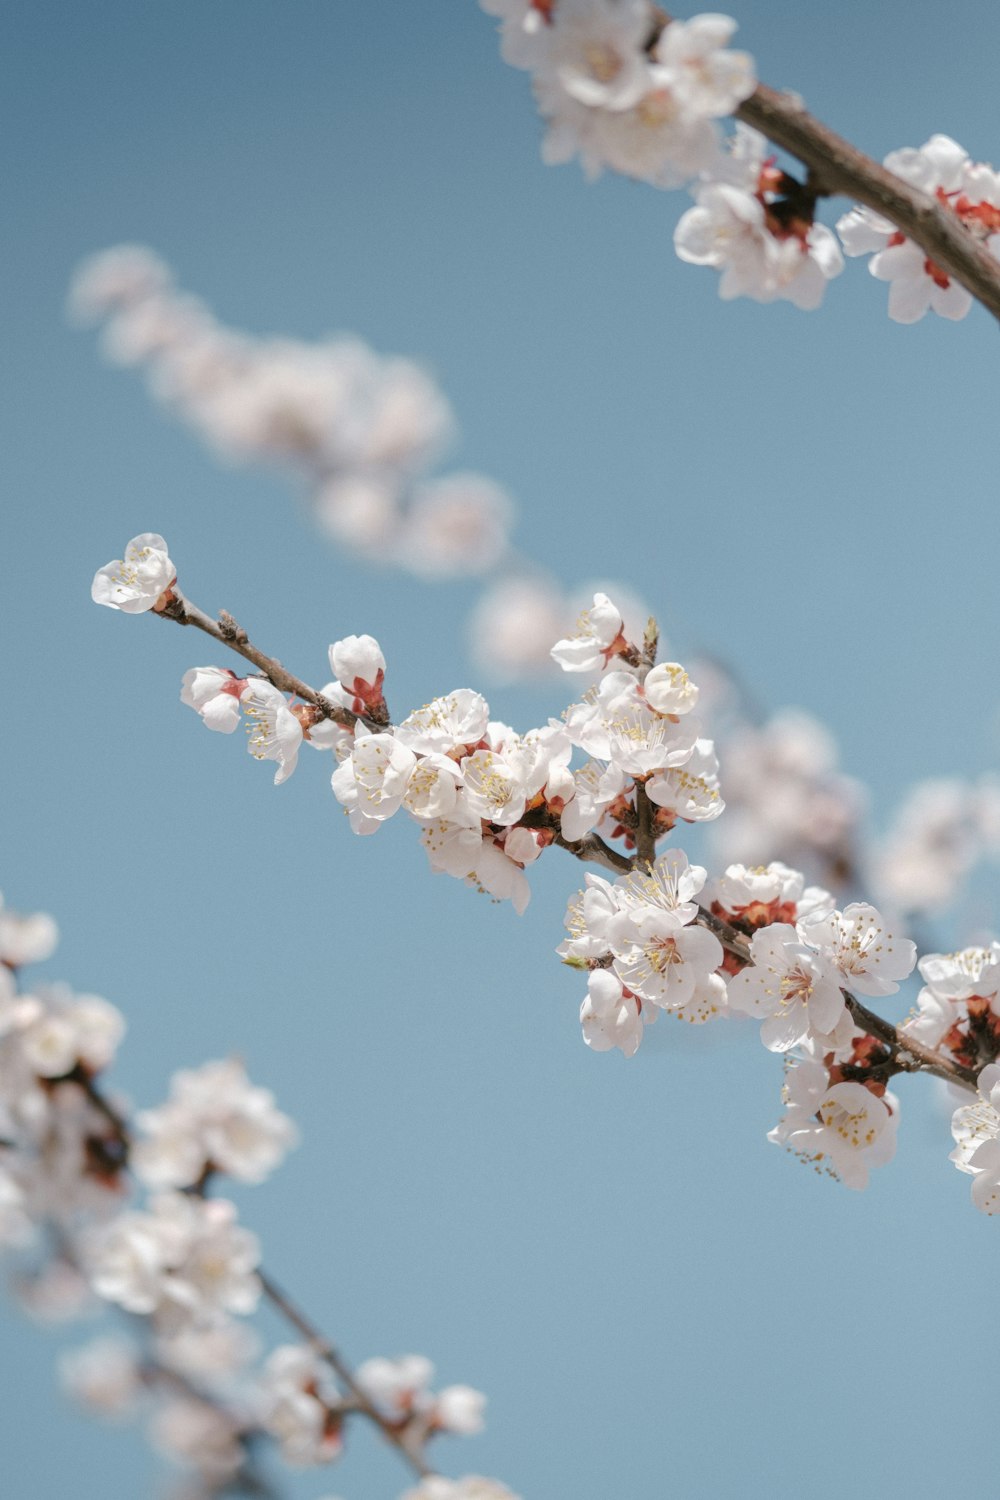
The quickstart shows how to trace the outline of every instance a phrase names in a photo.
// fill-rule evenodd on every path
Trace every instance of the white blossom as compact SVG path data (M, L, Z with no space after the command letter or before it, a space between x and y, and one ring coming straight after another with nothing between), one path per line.
M688 263L720 269L719 296L727 300L744 295L762 303L783 299L804 310L815 310L821 303L828 282L844 269L840 249L832 232L821 224L803 225L798 232L781 230L759 195L733 185L709 180L696 190L696 206L685 213L676 226L674 244L677 255Z
M500 900L510 899L517 913L522 915L530 899L530 889L520 863L508 857L500 843L491 836L483 836L478 828L445 820L435 820L425 825L421 837L432 871L446 873Z
M580 839L598 825L608 808L624 791L627 780L625 773L616 765L605 765L595 760L589 760L586 764L573 772L573 796L566 801L561 813L560 819L563 836L572 842Z
M644 1019L640 1012L640 1007L634 995L626 996L622 983L614 973L607 969L597 969L588 975L588 995L581 1004L580 1017L584 1043L594 1051L603 1052L618 1048L628 1057L634 1056L641 1042L644 1029Z
M62 1385L78 1402L106 1417L120 1417L129 1414L142 1391L141 1374L134 1345L120 1337L106 1336L94 1340L83 1346L66 1351L60 1356L59 1371Z
M951 1131L957 1145L950 1158L960 1170L973 1176L972 1201L977 1208L989 1215L1000 1214L1000 1066L993 1062L981 1071L977 1083L979 1098L975 1104L961 1107L954 1112Z
M810 1033L826 1034L835 1030L845 1010L840 974L831 963L803 944L794 926L776 922L754 932L750 946L752 963L729 980L729 1003L732 1009L763 1017L761 1040L769 1050L783 1052L803 1042Z
M221 1482L235 1474L244 1462L244 1452L237 1423L227 1412L211 1403L182 1397L170 1400L156 1412L149 1427L152 1443L167 1457L182 1464L191 1466L207 1477Z
M426 1477L416 1488L408 1489L399 1500L521 1500L516 1495L500 1482L480 1476L471 1475L452 1480L439 1475Z
M206 1063L197 1069L180 1071L172 1077L169 1101L158 1109L138 1113L137 1124L146 1137L135 1145L131 1162L140 1179L153 1188L179 1188L194 1185L206 1169L221 1171L239 1181L257 1183L266 1179L298 1139L294 1123L276 1108L273 1093L250 1083L242 1064L234 1059Z
M329 648L330 665L334 675L346 692L360 700L358 710L364 705L371 705L381 700L382 683L386 667L386 661L377 641L370 634L348 636L332 644Z
M480 574L496 566L504 557L514 516L512 503L501 487L481 475L460 473L427 482L416 490L399 537L398 552L408 569L423 577L436 578Z
M184 675L180 701L198 711L208 729L230 734L240 722L240 698L247 685L246 680L238 678L231 670L212 667L201 667L188 670Z
M257 1237L237 1224L235 1206L222 1199L203 1200L176 1193L163 1193L150 1198L147 1210L126 1212L92 1239L88 1256L92 1283L99 1295L131 1312L152 1316L167 1331L193 1323L213 1321L220 1313L252 1313L260 1297L260 1284L254 1270L260 1258Z
M470 623L473 656L484 671L504 681L530 676L542 676L554 670L549 647L561 630L565 607L563 597L557 585L545 577L508 575L484 589L474 608Z
M592 606L580 614L575 635L558 641L551 651L552 658L566 671L594 671L606 666L611 657L626 645L622 633L622 617L617 608L605 594L599 592L594 595Z
M482 696L470 689L458 689L447 695L433 699L430 703L408 715L395 729L396 739L416 753L438 753L449 755L455 752L468 753L479 745L485 735L489 721L489 706Z
M152 533L143 533L133 538L127 545L124 558L111 561L96 572L92 586L92 599L97 603L129 613L140 613L161 607L162 597L176 580L176 570L167 553L167 546L162 536Z
M659 771L650 776L645 786L646 794L651 802L675 819L691 822L710 821L719 816L726 808L719 788L718 763L712 740L697 739L689 758L681 765Z
M680 715L690 712L697 702L699 690L679 663L658 663L648 673L643 683L643 692L650 707L657 713Z
M809 1060L794 1063L786 1072L784 1094L788 1109L780 1124L769 1133L768 1140L784 1145L810 1163L828 1167L850 1189L866 1188L871 1167L888 1164L895 1152L899 1107L897 1098L887 1091L882 1099L858 1082L845 1082L830 1086L827 1070L821 1063Z
M852 903L841 912L836 911L828 916L813 916L800 922L798 930L802 938L832 962L844 977L847 986L869 996L882 996L895 993L899 987L898 983L912 971L916 958L916 948L912 941L895 937L876 908L866 903Z
M247 749L255 759L277 761L278 767L274 779L274 785L284 783L295 769L303 735L300 721L291 711L284 695L268 681L251 677L241 695L240 702L246 719Z
M954 321L966 317L974 297L890 221L870 208L855 206L838 221L837 228L847 255L872 254L868 269L876 278L890 283L888 311L891 319L903 323L917 322L929 310ZM919 148L906 148L892 152L884 160L885 167L954 212L974 238L984 242L989 252L1000 258L1000 183L995 172L983 164L973 164L964 149L948 136L937 133Z
M702 927L680 926L672 913L650 907L632 912L613 929L614 970L625 986L643 999L668 1009L679 1009L691 1001L696 990L723 961L723 950L718 938Z
M663 29L655 49L655 57L664 68L673 94L685 112L694 117L720 117L730 114L754 91L757 82L752 58L747 53L729 50L727 45L738 27L733 19L722 14L708 13L698 15L686 21L674 20Z
M24 914L12 911L4 906L0 896L0 964L14 968L33 963L45 961L53 953L58 942L58 929L54 919L46 912Z
M401 807L410 776L418 764L416 755L393 733L356 736L350 756L334 771L331 784L336 797L349 812L352 829L359 834L371 834Z
M268 1358L260 1382L264 1427L279 1443L283 1459L292 1466L313 1466L328 1462L339 1454L343 1445L341 1433L342 1421L338 1414L340 1397L328 1368L313 1349L290 1345L276 1348Z
M618 111L635 106L651 86L650 69L644 50L654 14L648 0L561 0L553 10L551 40L545 56L545 71L552 74L569 97L583 105Z

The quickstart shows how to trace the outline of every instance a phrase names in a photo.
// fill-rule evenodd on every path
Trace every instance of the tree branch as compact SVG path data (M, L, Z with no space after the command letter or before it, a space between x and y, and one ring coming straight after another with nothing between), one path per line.
M863 1030L885 1044L889 1048L898 1071L925 1071L972 1092L977 1093L977 1074L957 1061L924 1045L872 1011L847 990L842 988L841 992L854 1021ZM751 946L746 936L730 923L703 907L699 907L697 922L715 934L727 950L746 963L752 963Z
M655 860L655 846L656 838L653 808L647 795L644 783L637 777L634 784L634 801L637 819L636 830L636 851L634 862L636 868L650 868Z
M633 868L633 862L609 846L595 833L591 833L576 841L567 840L561 833L556 833L553 842L559 847L564 849L578 859L596 863L618 874L628 874Z
M256 666L278 690L297 696L316 707L323 716L351 730L360 719L367 723L364 718L333 702L285 669L281 663L252 645L245 630L224 610L218 622L185 597L175 584L171 590L173 598L158 614L185 626L194 626ZM371 727L385 729L385 725L376 726L373 721Z
M883 215L920 246L929 258L967 289L993 315L1000 319L1000 263L951 211L933 197L905 182L810 115L797 95L775 91L762 83L734 113L802 162L810 171L810 186L818 195L845 195Z

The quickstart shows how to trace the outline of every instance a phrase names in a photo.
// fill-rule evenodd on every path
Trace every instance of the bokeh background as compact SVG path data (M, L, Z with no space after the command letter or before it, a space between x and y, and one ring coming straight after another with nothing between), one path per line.
M718 301L715 275L676 262L670 237L684 197L540 164L538 125L525 78L500 62L493 24L471 1L173 0L168 6L38 0L8 8L3 25L4 278L3 891L11 906L52 910L64 937L46 972L114 1000L131 1028L114 1079L139 1105L157 1103L174 1068L237 1052L302 1126L303 1144L267 1186L237 1195L272 1267L354 1359L419 1350L491 1398L484 1436L440 1442L443 1470L495 1474L530 1500L708 1500L716 1496L920 1497L998 1491L989 1337L1000 1244L949 1161L948 1109L922 1084L905 1087L899 1159L860 1196L802 1170L763 1138L778 1116L781 1068L745 1028L657 1026L634 1061L588 1053L576 1025L581 983L552 956L578 866L545 858L524 918L426 870L411 825L354 840L312 756L285 787L177 702L181 672L213 658L195 638L91 605L91 574L140 530L163 531L190 597L227 609L306 679L325 680L327 643L353 630L376 633L389 659L388 698L396 715L471 679L463 631L475 584L434 586L340 556L313 530L281 475L224 469L64 319L66 284L81 257L123 239L148 243L230 324L311 339L339 329L427 363L454 404L462 434L449 457L501 480L523 510L518 542L568 583L613 570L652 602L676 653L716 652L767 706L799 703L836 728L845 769L869 782L878 818L915 777L988 771L997 761L996 456L998 331L978 308L964 324L891 325L882 288L852 262L819 313ZM743 0L740 37L769 83L798 88L815 111L875 155L945 130L986 161L999 155L993 66L1000 24L990 0L822 5ZM0 1433L5 1495L33 1500L158 1495L166 1480L141 1438L76 1416L55 1387L55 1352L90 1332L38 1330L8 1303L0 1313ZM392 1498L406 1485L394 1456L360 1431L336 1470L290 1477L294 1500ZM567 682L491 693L495 714L527 728L568 702ZM977 934L993 920L996 892L986 880L969 900Z

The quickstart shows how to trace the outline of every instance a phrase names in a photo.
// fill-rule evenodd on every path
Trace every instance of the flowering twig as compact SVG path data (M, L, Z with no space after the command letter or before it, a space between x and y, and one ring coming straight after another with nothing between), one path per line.
M250 644L245 631L225 611L217 622L184 597L174 584L169 603L158 611L182 624L192 624L258 666L275 686L313 704L323 715L349 727L356 723L358 716L333 703L283 667L278 661ZM906 1036L844 989L844 1000L857 1026L889 1047L896 1071L925 1071L975 1093L976 1071ZM593 831L577 841L568 840L553 826L553 842L580 860L596 863L618 874L653 865L656 839L653 809L641 779L635 780L636 852L631 859L615 851ZM714 934L728 951L745 963L753 962L747 934L700 905L696 922ZM356 1388L349 1372L343 1377L359 1401L360 1409L377 1422L387 1437L413 1462L415 1458L401 1433L384 1420ZM306 1335L326 1361L341 1375L340 1359L333 1347L308 1324ZM298 1314L268 1278L261 1278L269 1297L298 1328ZM95 1102L113 1125L114 1118L96 1098ZM372 724L377 729L388 725Z
M334 703L284 668L281 663L252 645L245 630L224 610L217 621L187 599L174 584L171 590L172 599L156 613L180 624L194 626L252 663L281 691L292 694L315 706L323 716L349 729L353 728L358 716L342 706Z
M977 1072L902 1033L891 1023L873 1012L846 989L842 988L841 993L854 1021L860 1028L886 1045L890 1050L895 1072L925 1071L972 1092L977 1093ZM728 951L745 963L752 963L751 948L746 936L730 923L700 905L696 921L714 934Z
M351 1369L328 1338L322 1334L262 1267L258 1267L257 1274L263 1294L271 1304L307 1341L316 1354L331 1367L352 1398L350 1408L364 1415L376 1426L417 1475L424 1477L434 1473L410 1441L406 1423L395 1423L381 1413L357 1382ZM65 1079L80 1085L90 1101L111 1127L126 1161L131 1149L132 1137L128 1120L102 1092L85 1068L78 1066ZM199 1394L199 1399L209 1400Z
M809 168L809 188L816 196L847 195L888 219L924 250L930 259L961 284L996 317L1000 319L1000 264L982 241L976 239L959 220L932 196L908 184L809 114L799 97L761 84L735 111L736 117L753 126Z
M259 1268L258 1275L264 1294L273 1306L307 1341L316 1354L331 1367L353 1398L355 1408L370 1419L419 1476L426 1477L433 1472L420 1455L408 1442L405 1424L395 1424L380 1413L356 1381L351 1370L335 1347L316 1327L267 1273Z

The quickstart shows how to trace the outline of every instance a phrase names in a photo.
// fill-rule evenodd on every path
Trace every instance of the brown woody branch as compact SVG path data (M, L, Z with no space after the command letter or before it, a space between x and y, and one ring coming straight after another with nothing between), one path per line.
M951 211L933 197L905 182L809 114L801 100L794 94L779 92L763 84L735 111L736 117L753 126L809 168L811 190L820 196L842 195L853 199L888 219L924 250L928 257L967 289L993 315L1000 319L1000 264L987 249L985 241L972 234Z
M256 665L279 690L291 693L314 705L323 715L351 728L360 717L333 703L283 667L280 662L250 644L245 631L224 611L217 622L186 599L174 584L171 601L159 612L181 624L194 625ZM845 1001L857 1025L890 1048L893 1062L900 1071L926 1071L975 1093L977 1076L971 1069L909 1037L858 1001L849 991L843 990ZM620 875L651 864L655 857L655 830L652 808L641 781L634 783L637 818L637 852L633 860L617 852L593 831L577 841L567 840L553 825L554 843L582 861L596 863ZM266 1294L292 1323L299 1327L339 1374L337 1351L310 1325L295 1322L302 1316L267 1277L261 1276ZM717 936L725 948L746 963L752 961L747 935L701 906L696 920ZM362 1410L378 1424L391 1443L399 1448L419 1473L425 1473L406 1443L405 1436L371 1406L348 1374L345 1380ZM87 1080L82 1080L91 1098L113 1126L119 1118ZM1000 312L1000 267L998 263L998 316ZM392 727L371 723L373 729ZM877 171L897 182L879 167ZM782 98L765 89L767 96Z
M1000 320L1000 262L986 249L985 240L970 232L959 219L936 199L897 176L808 113L800 96L760 84L734 112L735 117L754 127L809 168L808 192L816 196L842 195L863 204L893 223L922 249L932 261L965 287L987 310ZM652 41L673 17L660 9Z
M350 729L357 723L359 716L327 698L290 672L276 659L261 651L250 642L246 631L226 612L222 610L218 622L187 599L174 583L170 591L173 597L165 607L156 611L161 617L170 619L182 625L194 626L256 666L278 690L297 696L316 707L322 716Z

